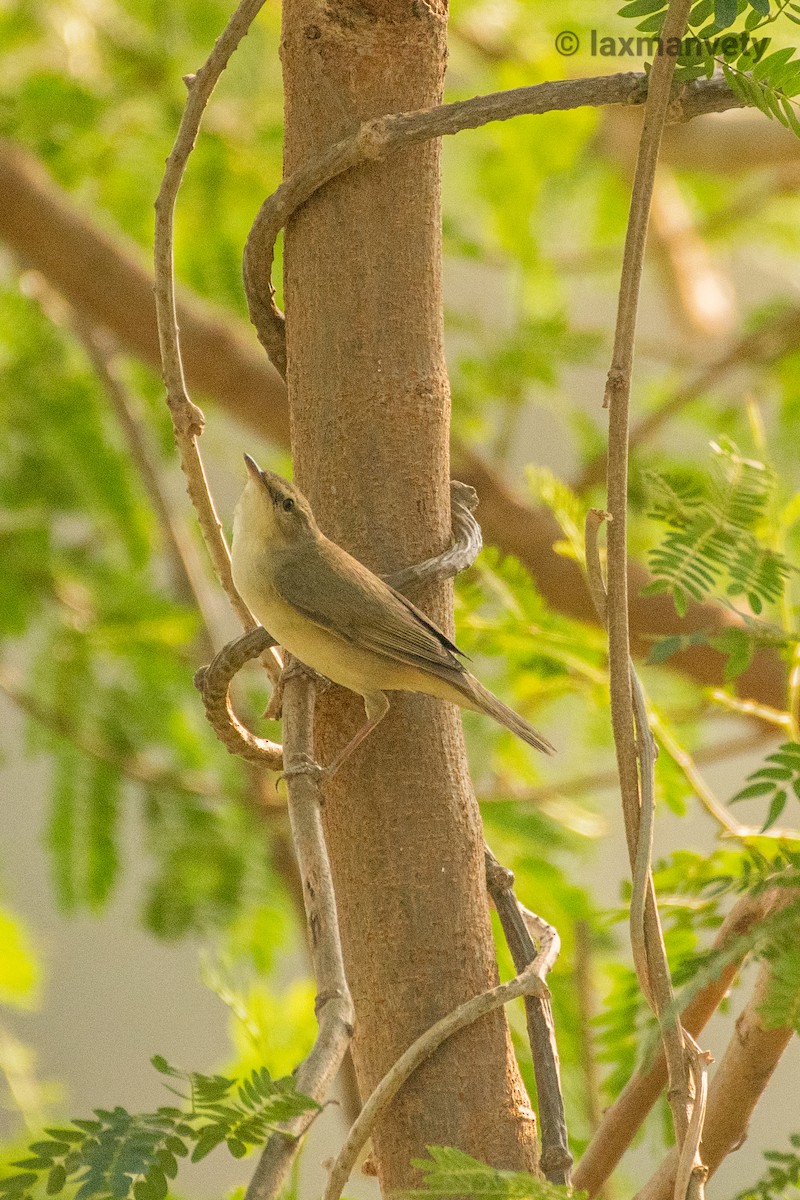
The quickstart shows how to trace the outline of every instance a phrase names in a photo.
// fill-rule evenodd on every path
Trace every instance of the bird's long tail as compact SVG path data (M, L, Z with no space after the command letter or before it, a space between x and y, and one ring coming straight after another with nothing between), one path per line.
M473 675L465 673L459 681L459 691L471 702L464 706L484 712L492 717L503 726L511 731L528 744L545 753L552 754L557 753L550 742L518 714L487 689Z

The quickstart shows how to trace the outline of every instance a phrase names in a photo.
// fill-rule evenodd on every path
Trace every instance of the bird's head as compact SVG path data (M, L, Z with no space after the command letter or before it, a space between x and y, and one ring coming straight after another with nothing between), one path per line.
M248 480L237 507L235 519L235 535L245 533L269 544L289 545L320 534L309 503L296 486L274 473L260 468L251 456L244 454L248 475Z

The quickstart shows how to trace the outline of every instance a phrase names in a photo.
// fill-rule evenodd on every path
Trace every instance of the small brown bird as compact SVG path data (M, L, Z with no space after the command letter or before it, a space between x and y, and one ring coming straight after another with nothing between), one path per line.
M419 609L321 532L307 500L293 484L261 468L245 453L249 478L235 510L231 565L235 586L255 617L286 650L314 671L364 697L367 721L327 768L332 775L386 715L389 705L385 692L406 691L428 694L489 715L539 751L555 752L548 741L469 673L457 656L464 657L455 644Z

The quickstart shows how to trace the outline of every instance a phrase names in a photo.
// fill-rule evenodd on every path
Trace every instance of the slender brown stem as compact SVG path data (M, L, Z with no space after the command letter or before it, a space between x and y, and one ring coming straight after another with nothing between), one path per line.
M652 737L647 723L643 697L632 673L628 604L627 519L629 408L639 296L650 206L675 63L675 58L661 53L653 63L634 178L621 275L613 352L604 401L609 410L607 481L609 512L607 614L612 722L629 854L636 884L641 883L641 927L645 964L641 983L659 1018L670 1078L670 1101L677 1145L682 1147L686 1138L693 1098L680 1022L672 1012L672 988L649 865L649 850L644 826L651 832L652 782ZM671 0L660 35L666 40L683 36L691 7L690 0ZM698 1158L697 1169L691 1169L691 1195L702 1195L704 1170ZM637 926L632 911L632 934Z
M177 197L189 157L194 147L206 106L221 74L261 8L265 0L241 0L208 58L196 74L185 77L188 97L173 147L167 159L164 175L155 206L156 216L154 253L156 309L163 375L167 390L167 403L172 417L179 454L189 493L217 576L245 630L252 630L257 624L233 585L228 546L207 482L198 443L205 421L202 411L189 397L185 381L178 326L174 268L174 216ZM269 653L261 660L273 679L278 679L280 660Z
M314 753L313 722L315 684L308 675L295 671L285 683L283 704L289 812L293 842L302 881L311 956L317 987L316 1009L319 1026L315 1045L295 1072L298 1090L322 1103L326 1100L347 1051L353 1031L354 1011L345 975L333 883L320 812L320 796L317 776L306 768ZM270 1135L246 1193L246 1200L273 1200L279 1192L298 1149L298 1139L308 1127L314 1114L308 1113L288 1123L282 1131Z
M540 1168L549 1182L569 1185L572 1162L568 1139L552 1006L549 997L526 993L524 1000L539 1106L541 1133ZM539 957L549 947L546 960L551 967L560 949L560 941L556 930L532 914L520 904L513 890L514 874L500 863L485 845L485 855L487 886L495 906L518 975L538 958L532 935L531 920L538 922L536 935L539 942Z

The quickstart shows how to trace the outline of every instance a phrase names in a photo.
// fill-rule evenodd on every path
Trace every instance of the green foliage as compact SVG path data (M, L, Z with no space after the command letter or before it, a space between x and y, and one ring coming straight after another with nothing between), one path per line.
M789 1151L765 1151L763 1156L768 1165L764 1174L758 1181L737 1194L734 1200L784 1200L793 1193L788 1189L800 1189L800 1134L791 1134L788 1140L793 1149Z
M521 314L510 332L488 330L473 322L465 323L454 317L450 322L462 335L469 334L469 348L456 356L451 370L451 385L457 409L457 431L483 432L488 405L494 402L505 410L506 419L518 415L538 385L551 391L556 388L565 367L570 364L587 362L596 350L597 337L571 329L563 313L543 317Z
M777 751L767 756L764 765L749 775L747 784L732 797L730 803L757 798L768 801L768 810L762 829L762 833L774 825L785 809L791 790L796 798L800 801L800 744L795 742L783 743Z
M800 883L800 853L796 847L765 840L761 843L740 845L708 854L682 849L654 865L654 883L661 914L666 948L676 988L675 1011L679 1011L729 964L750 956L769 962L771 979L761 1014L766 1024L793 1028L798 1018L798 972L797 953L800 907L794 894ZM639 1064L647 1062L658 1044L658 1027L643 997L632 968L617 962L606 967L608 986L598 1023L599 1058L611 1066L604 1085L610 1097L616 1096ZM714 932L722 922L733 896L756 894L778 888L787 892L787 901L720 950L707 948L704 931ZM624 886L625 902L615 913L617 922L628 920L630 887Z
M238 1159L263 1142L271 1131L294 1117L320 1109L317 1104L297 1091L292 1078L273 1080L263 1067L241 1080L178 1071L159 1056L152 1061L158 1071L189 1086L188 1108L160 1107L154 1113L130 1114L119 1106L111 1111L98 1109L93 1120L73 1120L68 1126L46 1129L46 1137L30 1145L29 1156L13 1164L21 1171L0 1180L0 1195L5 1200L29 1200L42 1182L48 1195L59 1195L68 1184L77 1185L76 1200L90 1200L94 1197L117 1200L163 1200L178 1171L178 1160L189 1157L198 1162L224 1141L232 1155Z
M702 600L710 593L723 590L729 597L744 597L755 613L761 613L765 603L773 603L780 599L790 568L784 557L762 541L759 535L776 487L773 474L762 463L742 457L734 443L712 443L715 471L710 478L694 475L648 476L651 493L650 516L668 526L668 533L648 557L655 582L646 590L651 593L671 591L677 611L684 616L689 599Z
M742 70L740 65L752 61L752 56L740 58L737 67L722 63L723 74L731 89L748 104L756 108L769 118L774 119L800 137L800 108L794 97L800 95L800 60L794 57L795 51L792 46L778 50L762 59L754 65L752 71Z
M757 649L770 648L784 651L793 649L798 644L798 636L794 634L786 635L778 628L740 612L741 626L731 626L720 631L716 630L700 629L684 635L672 635L656 640L648 656L648 664L655 665L666 663L676 654L705 646L709 646L725 656L724 681L729 684L745 671L750 664Z
M485 1164L454 1148L428 1146L429 1159L415 1160L413 1165L423 1173L424 1185L421 1189L405 1190L398 1194L406 1200L420 1200L433 1195L467 1195L488 1200L501 1200L506 1197L522 1200L559 1200L571 1196L575 1200L580 1200L588 1193L574 1192L566 1187L545 1182L525 1173L499 1170Z
M29 750L49 755L53 765L48 832L56 894L65 911L103 910L120 879L120 819L124 803L137 800L154 866L143 908L148 926L165 938L222 926L236 914L245 892L271 894L279 902L261 836L254 836L255 819L240 803L247 790L242 765L223 752L206 722L190 680L199 661L197 616L165 581L161 538L141 483L104 396L79 350L34 302L8 286L0 293L0 382L5 408L0 444L0 535L5 565L0 586L0 630L7 641L27 635L21 691L35 700L28 732ZM235 803L223 804L219 799L225 792Z
M800 111L794 98L800 93L800 59L795 58L795 48L790 45L765 54L770 37L758 38L758 31L773 24L781 15L800 25L800 5L789 0L699 0L692 7L681 51L677 56L676 79L683 82L710 76L719 68L730 87L747 105L755 107L771 119L776 119L786 128L800 136ZM620 10L620 15L637 21L637 29L652 36L660 35L667 7L663 0L633 0ZM740 17L741 26L733 31Z

